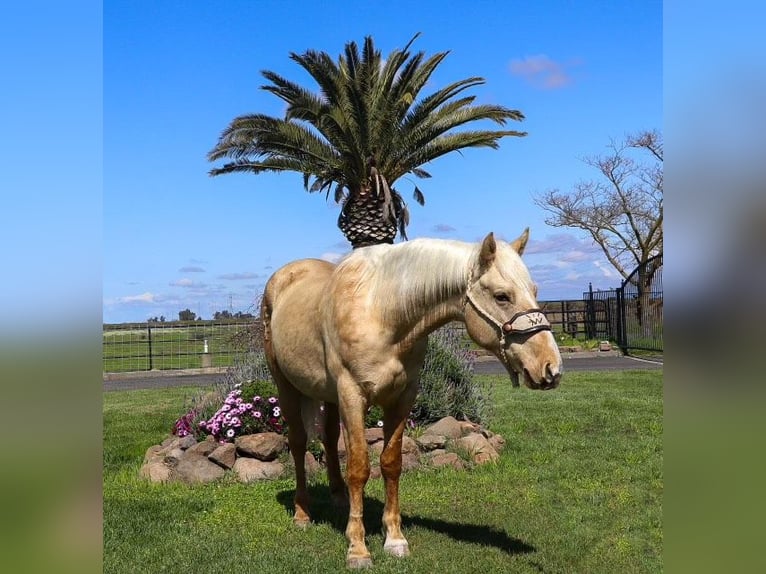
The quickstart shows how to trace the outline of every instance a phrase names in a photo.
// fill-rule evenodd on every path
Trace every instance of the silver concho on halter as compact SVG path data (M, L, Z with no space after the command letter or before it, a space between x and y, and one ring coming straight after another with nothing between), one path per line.
M518 334L527 334L545 330L551 330L551 326L547 318L540 309L531 309L516 314L508 321L502 325L502 332L507 335Z

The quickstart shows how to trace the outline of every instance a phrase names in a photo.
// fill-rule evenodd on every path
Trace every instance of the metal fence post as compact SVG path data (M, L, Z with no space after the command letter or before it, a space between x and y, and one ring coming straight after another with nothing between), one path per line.
M153 370L152 347L151 326L150 322L148 325L147 323L148 337L148 352L149 366L148 370Z

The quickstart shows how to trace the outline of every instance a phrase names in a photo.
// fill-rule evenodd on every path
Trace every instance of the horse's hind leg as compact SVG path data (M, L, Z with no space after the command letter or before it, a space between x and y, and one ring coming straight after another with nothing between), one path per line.
M301 527L305 527L310 523L309 500L306 484L305 463L305 455L307 447L307 434L301 414L302 394L286 380L279 369L272 367L271 371L279 391L280 406L284 417L287 422L289 448L294 461L296 480L296 488L294 500L295 512L293 519L294 524Z
M338 405L331 403L324 403L324 429L323 440L325 452L328 477L331 495L333 503L337 506L346 507L348 504L348 496L345 483L341 473L338 455L338 442L340 434L340 422L339 418Z

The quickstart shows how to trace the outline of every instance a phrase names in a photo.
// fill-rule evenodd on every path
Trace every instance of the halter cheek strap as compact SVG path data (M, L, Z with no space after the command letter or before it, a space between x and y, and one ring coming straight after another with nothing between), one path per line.
M472 296L472 272L469 276L465 296L464 307L469 301L477 312L489 322L495 325L499 331L499 340L504 349L507 336L518 335L524 335L546 330L551 330L551 325L547 318L541 309L535 308L517 313L504 323L501 322L484 309Z

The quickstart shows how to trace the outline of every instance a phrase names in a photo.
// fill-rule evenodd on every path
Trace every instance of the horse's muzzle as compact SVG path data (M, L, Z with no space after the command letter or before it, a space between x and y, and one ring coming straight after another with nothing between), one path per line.
M553 368L549 362L545 368L545 377L536 382L527 369L524 369L524 377L525 383L530 389L537 390L549 390L557 388L559 386L562 375L562 371L559 367Z

